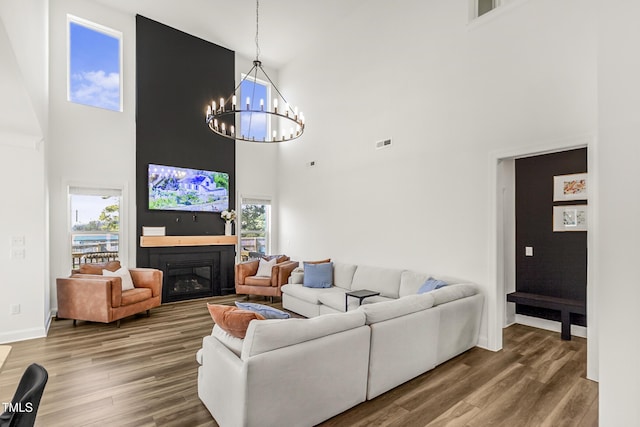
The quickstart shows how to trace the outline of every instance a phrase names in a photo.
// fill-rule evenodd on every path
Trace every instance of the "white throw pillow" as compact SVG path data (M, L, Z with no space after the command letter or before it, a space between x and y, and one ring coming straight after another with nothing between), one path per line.
M265 277L271 277L271 275L272 267L276 264L277 258L274 258L268 261L263 258L260 258L259 263L258 270L256 274L256 276Z
M135 289L135 287L132 278L128 269L124 266L119 269L113 272L108 270L102 270L103 276L114 277L121 277L122 287L122 291L128 290Z

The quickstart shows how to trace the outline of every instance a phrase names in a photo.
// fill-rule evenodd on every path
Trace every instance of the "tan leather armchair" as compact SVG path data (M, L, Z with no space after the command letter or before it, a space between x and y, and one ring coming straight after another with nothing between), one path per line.
M235 265L235 284L236 294L259 295L272 297L276 296L280 297L282 295L281 286L286 284L291 273L300 263L296 261L291 261L289 257L285 256L281 256L272 268L270 277L255 276L258 270L259 263L258 259L247 261Z
M83 274L75 270L69 278L60 278L56 279L58 308L57 318L67 319L78 320L108 323L116 321L118 328L122 318L146 311L150 315L150 309L160 306L161 302L163 274L161 270L142 268L129 269L135 288L130 290L122 291L122 279L118 277L110 277L99 274ZM97 272L102 270L93 270Z

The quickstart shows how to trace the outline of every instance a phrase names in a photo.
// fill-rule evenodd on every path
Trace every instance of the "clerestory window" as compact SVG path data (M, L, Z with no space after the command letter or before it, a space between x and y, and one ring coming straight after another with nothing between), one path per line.
M68 30L68 65L67 98L70 102L121 112L123 111L122 88L122 33L98 24L67 14Z

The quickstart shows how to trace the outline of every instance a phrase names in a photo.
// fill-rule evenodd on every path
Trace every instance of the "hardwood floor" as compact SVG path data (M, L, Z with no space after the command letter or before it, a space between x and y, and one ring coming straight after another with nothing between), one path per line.
M13 348L0 373L0 402L9 401L25 368L33 361L42 364L49 371L49 380L38 413L36 426L216 426L215 422L197 397L197 363L194 355L201 346L202 337L210 333L213 324L206 307L207 299L164 305L152 311L151 317L131 317L123 320L119 330L115 325L81 322L74 328L70 320L53 321L48 338L11 343ZM475 348L423 375L372 400L361 404L325 422L321 426L597 426L598 384L586 379L586 339L575 338L571 341L560 341L559 334L514 324L504 331L504 349L497 353ZM219 303L232 304L235 296L208 299ZM252 301L267 303L258 298Z

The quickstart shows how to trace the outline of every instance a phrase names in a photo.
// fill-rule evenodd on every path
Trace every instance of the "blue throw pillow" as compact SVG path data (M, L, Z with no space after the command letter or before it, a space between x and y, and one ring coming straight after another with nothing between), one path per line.
M416 294L421 294L432 291L436 289L438 289L447 285L447 283L441 280L434 279L430 276L419 289Z
M333 272L333 265L332 261L327 263L314 264L310 263L303 263L304 269L303 286L313 288L329 288L332 286Z
M251 303L237 302L236 300L235 305L240 309L252 311L261 315L266 319L285 319L290 317L289 313L282 311L270 306L255 303Z

